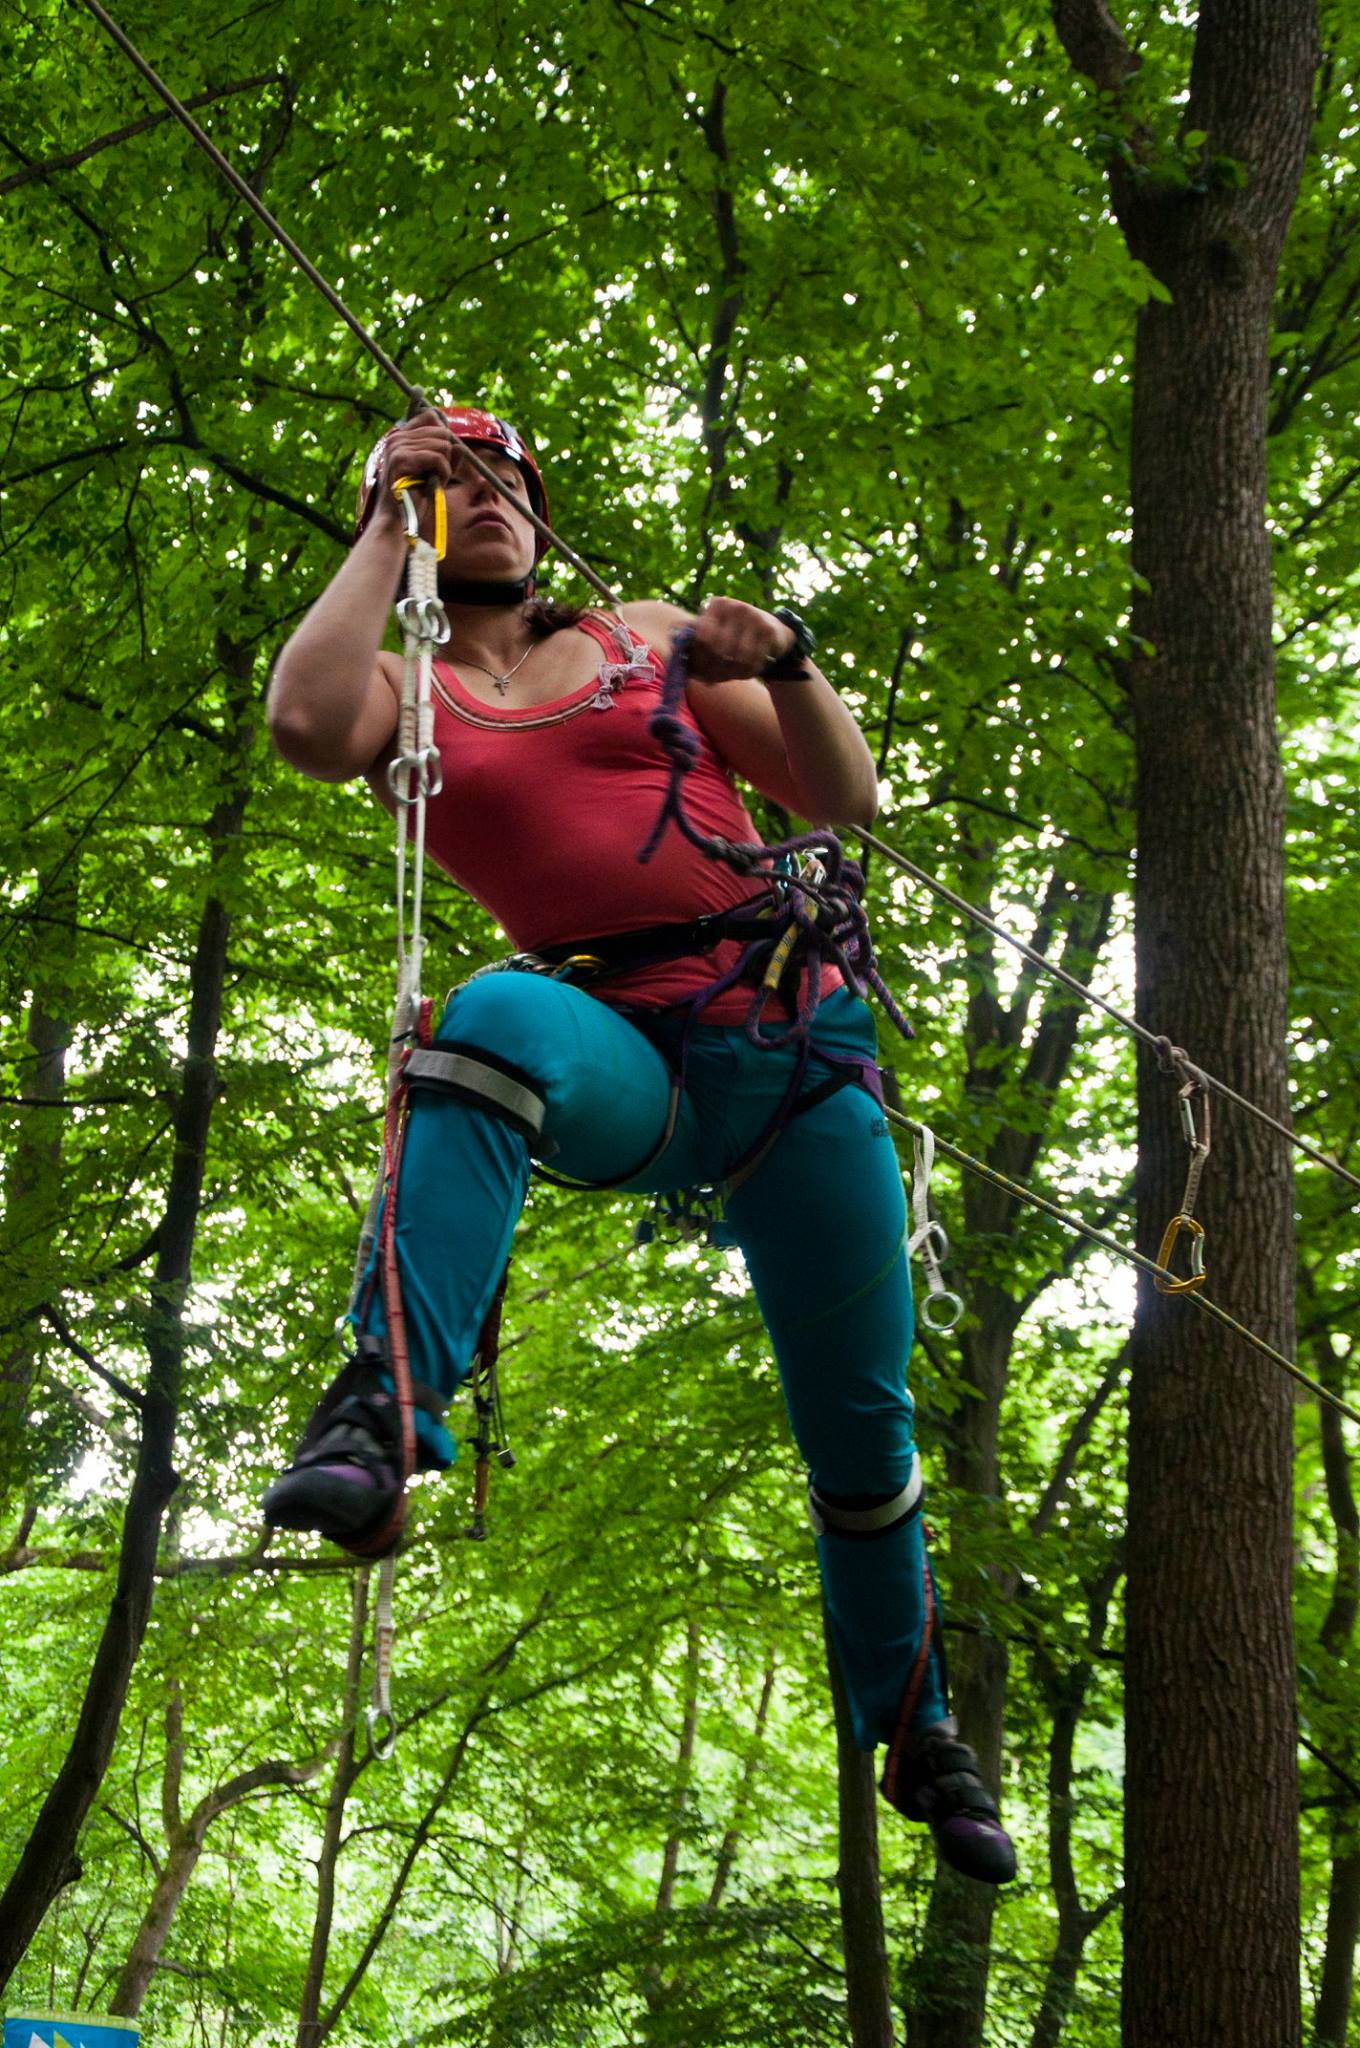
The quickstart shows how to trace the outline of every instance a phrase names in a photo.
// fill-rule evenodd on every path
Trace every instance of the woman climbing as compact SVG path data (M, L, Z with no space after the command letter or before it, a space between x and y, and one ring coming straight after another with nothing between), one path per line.
M417 1463L438 1469L453 1461L443 1410L471 1367L537 1159L577 1181L645 1193L721 1189L723 1241L740 1245L780 1370L794 1435L809 1470L809 1504L832 1629L860 1747L888 1746L882 1790L899 1812L929 1824L945 1860L986 1883L1008 1882L1016 1860L974 1756L949 1716L937 1605L921 1524L922 1487L905 1369L914 1331L901 1174L880 1106L873 1014L830 966L805 1036L747 1032L753 986L737 976L761 897L745 876L672 831L644 864L637 857L668 787L669 764L651 729L673 636L687 631L685 803L699 831L734 843L759 841L732 775L810 821L870 823L876 808L876 766L851 714L809 657L812 640L796 616L714 597L694 619L667 603L628 604L616 614L571 611L532 599L542 542L519 506L547 517L542 475L523 438L490 413L446 407L391 430L369 457L352 552L281 654L272 685L269 722L280 753L303 773L332 782L363 774L386 805L403 664L379 646L407 547L398 483L421 477L420 530L429 535L440 493L447 539L439 586L451 630L435 679L435 736L444 780L428 808L427 846L435 861L493 915L521 950L503 971L479 973L451 995L423 1062L413 1062L393 1240L414 1399ZM354 1544L387 1521L402 1483L402 1454L382 1288L368 1283L354 1299L355 1355L313 1415L291 1465L265 1495L268 1521ZM796 957L777 988L787 1016L796 1018L810 968ZM461 454L466 440L515 496L510 504Z

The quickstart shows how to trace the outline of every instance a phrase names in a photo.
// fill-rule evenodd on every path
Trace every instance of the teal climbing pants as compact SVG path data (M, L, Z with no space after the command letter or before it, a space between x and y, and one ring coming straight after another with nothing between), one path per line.
M863 1087L841 1086L790 1119L753 1172L728 1196L724 1220L745 1262L779 1369L794 1437L818 1494L851 1503L895 1497L914 1470L913 1404L905 1380L914 1327L901 1173L882 1108ZM791 1082L794 1051L753 1046L740 1027L694 1026L676 1125L665 1151L638 1173L664 1131L682 1013L625 1014L570 984L536 973L505 971L478 976L452 994L433 1041L510 1064L545 1101L542 1140L551 1147L551 1170L584 1182L624 1182L630 1192L658 1193L717 1185L760 1136ZM412 1373L448 1400L465 1378L530 1184L530 1156L525 1137L505 1119L454 1095L413 1089L397 1198L395 1239ZM919 1512L882 1534L820 1533L817 1546L827 1606L860 1747L891 1741L922 1637L926 1564ZM842 986L820 1004L802 1096L821 1088L833 1071L816 1050L873 1059L876 1027L867 1005ZM932 1647L912 1722L923 1727L947 1713L942 1659ZM380 1289L360 1288L356 1318L366 1334L384 1335ZM447 1464L453 1449L443 1430L419 1414L424 1455Z

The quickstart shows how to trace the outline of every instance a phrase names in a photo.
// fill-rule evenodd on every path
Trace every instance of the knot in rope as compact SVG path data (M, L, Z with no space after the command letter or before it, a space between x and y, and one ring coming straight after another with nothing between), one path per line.
M1205 1073L1190 1060L1185 1050L1175 1044L1166 1035L1158 1035L1152 1040L1160 1071L1176 1080L1186 1089L1207 1091L1208 1083Z
M650 733L664 746L681 774L689 772L700 758L701 744L698 734L678 717L659 711L654 714L650 724Z

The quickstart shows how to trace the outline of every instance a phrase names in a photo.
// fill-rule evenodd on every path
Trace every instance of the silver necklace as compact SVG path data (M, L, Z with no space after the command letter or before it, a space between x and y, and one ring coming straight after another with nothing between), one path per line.
M464 666L471 666L490 677L498 694L504 696L509 682L527 660L537 644L537 640L532 640L524 653L509 671L502 674L498 674L485 665L466 657L458 657Z

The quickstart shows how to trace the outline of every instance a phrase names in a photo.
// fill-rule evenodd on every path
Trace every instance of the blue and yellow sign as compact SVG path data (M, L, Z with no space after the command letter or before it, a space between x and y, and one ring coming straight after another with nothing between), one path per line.
M46 2012L5 2016L3 2027L3 2048L138 2048L139 2023L133 2020L97 2015L77 2015Z

